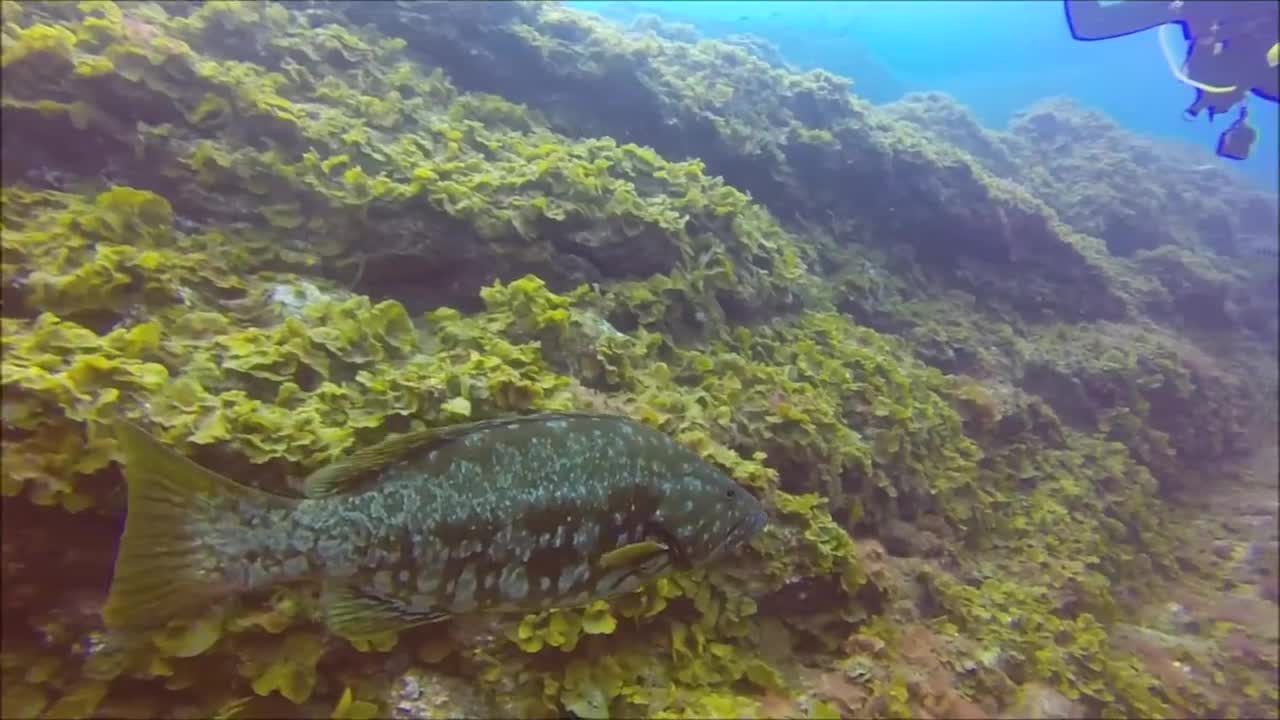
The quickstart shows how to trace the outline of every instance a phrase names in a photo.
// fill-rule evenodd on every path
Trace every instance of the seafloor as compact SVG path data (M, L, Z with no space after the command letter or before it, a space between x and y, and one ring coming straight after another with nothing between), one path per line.
M876 108L850 95L848 79L781 68L758 43L697 42L687 29L647 19L630 31L554 5L449 3L2 3L3 12L3 717L641 716L645 717L1273 717L1277 715L1276 359L1277 355L1277 198L1252 191L1199 150L1149 142L1068 101L1044 102L995 133L945 95L919 95ZM122 653L102 632L100 615L125 505L111 421L128 417L202 463L249 484L289 493L306 472L391 432L545 408L623 412L662 429L758 493L773 522L737 562L670 578L611 603L492 622L422 627L356 648L316 624L314 595L295 589L221 604Z

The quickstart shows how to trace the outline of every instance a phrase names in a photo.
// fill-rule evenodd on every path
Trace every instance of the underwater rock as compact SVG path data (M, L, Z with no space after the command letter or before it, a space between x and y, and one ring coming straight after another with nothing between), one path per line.
M1280 566L1280 543L1275 540L1267 541L1254 541L1249 544L1244 557L1244 562L1251 573L1258 575L1275 574Z
M1228 541L1217 541L1213 543L1211 550L1214 556L1221 560L1227 560L1231 558L1235 551L1235 544Z
M1016 178L1018 174L1017 163L1009 146L1010 138L1004 134L984 128L973 111L948 94L940 92L912 92L893 102L881 106L882 110L896 120L908 123L967 152L998 176L1008 179Z
M1019 687L1019 701L1003 716L1010 719L1031 720L1069 720L1085 716L1084 709L1077 703L1070 700L1057 690L1037 682L1029 682Z
M788 583L781 588L761 598L757 603L759 614L767 616L785 616L793 614L817 614L835 609L843 602L838 582L827 578L805 578Z
M1009 124L1010 148L1015 150L1016 167L1025 169L1022 177L1030 183L1032 172L1041 197L1077 230L1102 238L1114 254L1124 255L1167 244L1208 249L1227 255L1237 255L1253 244L1252 235L1275 237L1276 200L1250 189L1204 150L1180 147L1178 152L1122 129L1117 123L1066 98L1054 98L1040 102L1013 117Z
M1171 626L1179 632L1190 633L1197 633L1200 627L1199 622L1195 617L1183 604L1176 602L1170 602L1166 607L1168 620Z
M645 145L670 159L696 157L714 174L748 193L778 217L869 228L860 241L886 246L911 245L920 264L950 284L981 288L984 295L1006 298L1017 313L1115 318L1124 312L1112 280L1081 243L1057 226L1048 207L1024 188L997 177L952 144L937 141L851 93L849 80L821 71L800 73L772 66L740 48L721 42L685 43L622 30L606 22L553 5L527 5L501 12L488 9L463 10L444 4L383 3L372 13L361 2L337 7L407 42L407 52L444 68L463 90L494 93L521 102L545 115L551 128L570 136L605 135ZM1036 276L1036 289L1011 277Z
M912 557L931 556L939 553L942 548L942 541L934 532L916 527L910 523L892 518L881 527L879 539L889 554L900 557Z
M673 237L654 227L642 228L630 233L607 227L563 233L553 241L556 246L575 256L579 256L589 262L597 278L618 279L646 277L655 274L670 272L675 268L680 250Z
M1258 588L1258 593L1260 597L1273 603L1280 603L1280 576L1277 576L1273 567L1270 575L1265 576L1259 581Z
M465 679L418 667L411 667L391 683L389 696L386 703L394 719L438 719L468 717L495 717L495 708L475 690L474 683Z
M1243 676L1202 649L1152 635L1124 647L1115 599L1144 593L1187 602L1186 631L1232 622L1234 652L1271 670L1257 629L1275 610L1274 544L1230 552L1239 601L1204 608L1165 590L1165 579L1195 576L1206 541L1187 542L1159 490L1183 482L1219 498L1232 480L1212 464L1230 456L1275 387L1275 202L1227 182L1219 171L1165 172L1183 159L1065 107L1037 110L1008 134L981 129L968 110L940 96L915 97L891 111L851 98L849 83L826 72L796 74L741 47L631 32L554 3L4 3L3 404L3 710L6 716L212 717L228 702L250 717L369 716L371 706L396 717L604 715L677 717L808 716L994 717L1024 678L1053 678L1023 689L1022 716L1264 716L1274 675ZM117 444L101 430L114 417L145 420L190 459L287 495L309 471L391 434L513 414L595 409L646 422L759 492L774 522L729 573L673 576L593 608L512 618L501 631L467 629L450 641L414 631L349 648L315 633L313 597L284 591L152 638L141 657L120 659L95 634L123 504ZM1253 705L1208 707L1204 690L1254 698ZM1236 512L1243 533L1275 518ZM1166 678L1189 690L1177 699L1153 690ZM927 619L930 635L902 630ZM149 705L124 705L135 688Z

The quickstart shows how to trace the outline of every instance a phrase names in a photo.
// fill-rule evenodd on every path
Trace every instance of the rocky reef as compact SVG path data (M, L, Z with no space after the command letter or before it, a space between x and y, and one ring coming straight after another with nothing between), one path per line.
M922 94L878 108L849 93L849 81L821 72L797 74L744 49L639 24L630 31L551 3L16 2L3 11L2 374L3 717L1075 717L1275 716L1277 539L1260 521L1276 510L1255 451L1276 443L1277 203L1216 169L1183 172L1194 151L1149 143L1064 100L1029 109L1004 132L985 129L948 97ZM102 630L100 615L125 506L113 421L130 418L199 462L247 484L295 496L307 472L391 433L519 412L591 408L630 415L666 432L759 495L772 523L734 563L673 575L614 601L526 616L428 626L360 644L326 633L306 589L239 597L124 649Z

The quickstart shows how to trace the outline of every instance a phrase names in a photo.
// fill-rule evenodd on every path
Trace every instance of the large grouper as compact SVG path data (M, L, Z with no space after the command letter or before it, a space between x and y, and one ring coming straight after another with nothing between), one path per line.
M438 621L463 613L572 607L631 591L672 570L687 569L715 560L751 539L766 523L767 514L753 495L661 432L624 417L584 413L552 413L483 421L407 433L354 452L305 478L305 498L289 498L237 483L189 460L130 422L118 425L127 478L127 518L103 615L107 629L129 632L153 628L228 596L300 580L319 583L326 624L338 635L361 637Z

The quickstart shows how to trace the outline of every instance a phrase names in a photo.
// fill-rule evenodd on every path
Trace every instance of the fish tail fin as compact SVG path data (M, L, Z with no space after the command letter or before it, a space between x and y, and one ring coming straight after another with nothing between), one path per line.
M237 521L233 511L239 501L290 506L293 501L236 483L182 456L136 425L121 422L116 433L124 456L127 490L127 513L108 596L101 615L108 629L132 630L159 626L237 588L227 569L227 561L207 541L224 527L233 530Z

